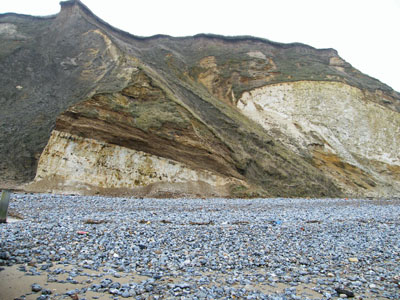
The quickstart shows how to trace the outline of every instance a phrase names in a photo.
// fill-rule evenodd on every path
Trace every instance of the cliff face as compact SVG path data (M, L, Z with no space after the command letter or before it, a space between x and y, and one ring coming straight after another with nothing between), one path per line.
M205 35L183 38L163 36L140 38L115 29L96 17L79 1L62 2L61 12L56 16L41 18L11 14L0 15L0 62L0 67L7 72L0 73L0 103L4 109L0 113L1 130L0 134L1 178L3 185L24 184L26 190L88 193L123 194L146 196L320 196L391 196L400 194L400 114L400 95L389 87L361 73L340 58L334 49L317 49L301 44L281 44L251 37L225 37Z
M377 104L379 98L349 85L337 82L307 81L300 81L292 83L282 83L267 86L244 93L238 104L243 113L260 124L269 132L276 132L275 136L278 140L298 154L312 157L314 165L320 169L340 187L345 193L363 195L375 195L378 190L384 195L397 194L398 188L400 157L399 153L400 145L400 114L381 105Z

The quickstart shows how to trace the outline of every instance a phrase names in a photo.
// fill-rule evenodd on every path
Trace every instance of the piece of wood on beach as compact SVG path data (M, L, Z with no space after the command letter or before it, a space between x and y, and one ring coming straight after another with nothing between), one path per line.
M11 194L9 190L3 190L1 194L0 205L0 223L6 223L7 221L7 215L10 197Z

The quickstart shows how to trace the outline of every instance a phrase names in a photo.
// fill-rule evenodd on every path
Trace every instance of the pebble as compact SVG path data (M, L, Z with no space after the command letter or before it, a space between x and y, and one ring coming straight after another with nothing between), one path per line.
M51 295L52 293L52 291L48 289L42 289L41 293L42 291L42 295Z
M38 284L35 283L31 285L31 290L34 292L40 292L42 289L42 287Z
M119 290L115 288L110 288L109 291L110 294L119 294Z
M6 251L2 251L1 253L0 251L0 259L2 260L6 260L10 259L10 253Z
M336 297L349 297L372 293L372 298L400 299L398 284L400 269L398 261L400 250L400 236L398 232L400 221L400 200L335 199L153 199L90 197L67 195L33 194L14 194L9 208L25 216L25 220L0 226L0 265L8 266L18 264L19 270L28 276L47 275L49 282L81 283L84 276L88 279L85 287L68 291L63 297L78 295L83 299L87 290L114 298L159 299L309 299L308 291L299 288L307 284L324 299ZM261 292L280 285L287 287L281 292ZM42 297L50 297L40 285L36 292L42 291ZM121 278L130 278L134 279L121 285ZM102 222L87 222L87 220L102 220ZM89 275L96 270L96 275Z
M348 260L351 262L358 262L359 261L358 258L354 257L350 257Z
M72 296L79 293L81 291L78 289L73 289L75 290L70 290L65 293L66 295L71 296Z
M126 298L128 298L132 296L128 291L124 291L121 295L121 297Z

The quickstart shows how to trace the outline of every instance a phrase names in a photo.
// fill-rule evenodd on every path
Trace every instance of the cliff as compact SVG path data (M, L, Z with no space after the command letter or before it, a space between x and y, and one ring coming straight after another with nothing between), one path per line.
M44 18L13 14L0 15L0 68L5 71L0 74L0 158L0 181L3 186L19 186L29 191L41 191L144 196L235 196L242 197L265 196L392 196L400 193L400 94L381 82L356 70L332 49L317 49L301 44L282 44L254 37L227 37L201 34L196 36L179 38L167 36L138 37L114 28L97 17L79 1L62 1L60 14Z

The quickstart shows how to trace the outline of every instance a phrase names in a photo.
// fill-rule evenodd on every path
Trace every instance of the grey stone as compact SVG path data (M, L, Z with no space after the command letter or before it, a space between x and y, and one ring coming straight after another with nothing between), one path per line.
M35 283L31 285L31 290L34 292L39 292L43 289L42 288L39 284Z

